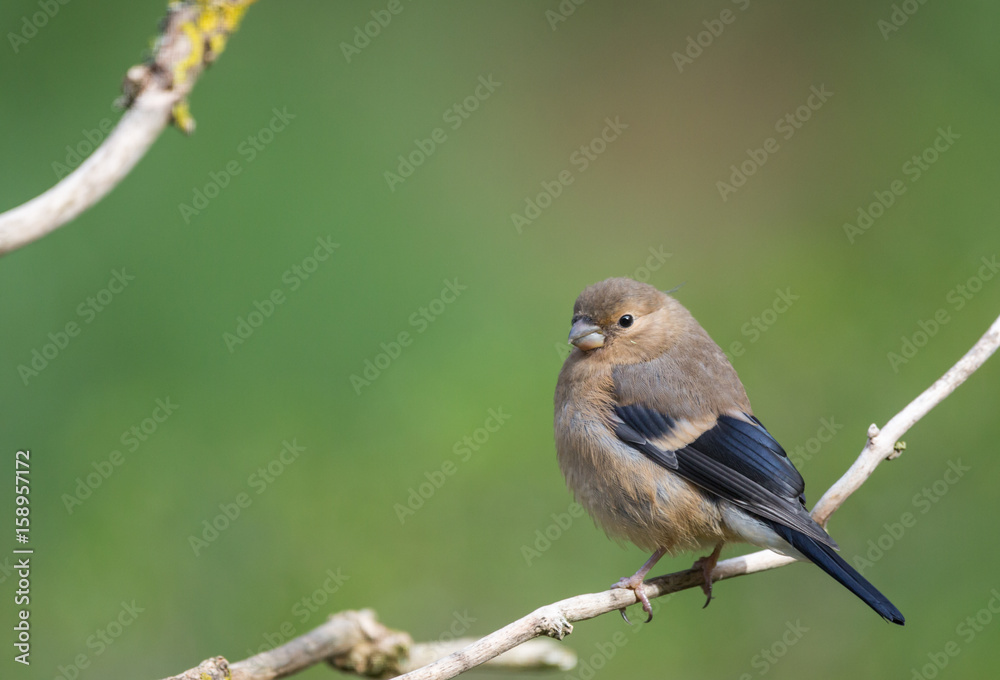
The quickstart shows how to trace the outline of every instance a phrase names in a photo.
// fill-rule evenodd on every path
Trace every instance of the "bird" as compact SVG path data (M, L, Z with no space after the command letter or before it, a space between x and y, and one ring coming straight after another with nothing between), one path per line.
M610 278L585 288L574 303L569 342L573 347L560 372L554 398L554 429L558 464L573 495L611 539L630 542L653 554L633 576L620 579L612 588L632 589L650 621L653 613L642 586L645 576L665 554L715 549L694 563L703 572L706 607L712 598L712 575L724 543L744 542L816 564L890 623L905 624L899 609L836 553L839 545L807 512L803 479L783 449L754 414L743 385L726 355L682 304L654 286L627 278Z

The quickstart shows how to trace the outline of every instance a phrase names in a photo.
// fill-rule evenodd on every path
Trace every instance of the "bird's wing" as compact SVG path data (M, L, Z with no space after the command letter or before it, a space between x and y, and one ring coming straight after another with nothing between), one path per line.
M804 481L781 447L756 418L745 413L715 415L707 413L702 419L676 418L670 414L669 395L648 394L649 390L634 389L636 385L649 383L629 379L629 371L642 370L639 366L618 367L614 372L616 397L611 420L615 432L620 440L638 450L654 462L707 491L734 504L759 517L777 522L834 548L837 544L804 510Z
M616 417L612 419L614 432L619 439L637 449L658 464L668 469L676 471L679 465L675 452L671 448L659 446L654 442L671 434L675 429L676 423L672 418L657 411L640 407L632 408L622 414L618 414L619 408L614 407Z

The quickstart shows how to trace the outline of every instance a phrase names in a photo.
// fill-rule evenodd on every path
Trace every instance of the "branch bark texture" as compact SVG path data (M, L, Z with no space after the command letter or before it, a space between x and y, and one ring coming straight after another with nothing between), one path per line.
M444 642L414 643L407 633L393 630L380 623L371 609L358 611L346 611L335 614L324 624L285 644L232 664L220 656L208 659L188 671L164 680L273 680L291 675L325 661L335 668L366 677L384 678L398 676L475 642L475 638ZM539 639L490 660L491 667L513 670L568 670L576 664L576 654L552 640Z

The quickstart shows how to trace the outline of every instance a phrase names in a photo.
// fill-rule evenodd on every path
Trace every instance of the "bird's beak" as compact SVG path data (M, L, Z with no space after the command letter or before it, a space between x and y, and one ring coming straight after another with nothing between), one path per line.
M587 319L581 319L573 323L569 336L569 343L574 345L582 350L586 351L598 348L604 345L605 337L600 331L599 327L595 325Z

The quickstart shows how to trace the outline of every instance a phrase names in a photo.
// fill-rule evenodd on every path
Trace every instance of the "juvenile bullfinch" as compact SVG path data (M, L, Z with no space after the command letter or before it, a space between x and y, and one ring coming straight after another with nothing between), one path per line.
M806 512L803 479L784 451L754 415L744 388L724 353L681 303L654 287L625 278L611 278L586 288L575 301L569 342L575 346L560 372L555 397L555 437L559 465L575 497L610 537L628 540L653 555L632 577L622 579L613 587L633 590L650 618L651 608L641 587L645 576L665 553L714 548L711 555L697 561L705 577L706 606L711 597L711 575L725 542L746 542L814 563L847 588L888 621L903 625L904 618L894 605L835 552L837 544Z

